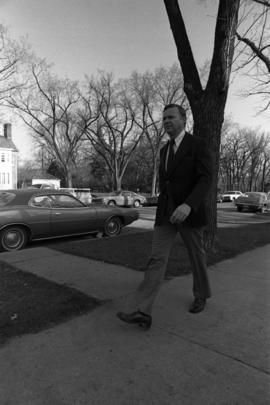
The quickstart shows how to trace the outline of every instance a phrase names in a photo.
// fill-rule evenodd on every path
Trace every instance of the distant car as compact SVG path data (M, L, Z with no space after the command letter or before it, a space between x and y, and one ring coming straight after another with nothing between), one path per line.
M106 204L112 206L116 206L135 207L137 208L144 204L146 200L147 199L143 196L138 194L132 191L123 191L119 192L114 192L106 194L98 195L93 195L92 197L92 201L93 203L102 204Z
M146 200L144 204L142 205L147 206L157 206L158 202L158 195L153 195L155 196L146 196Z
M117 207L109 207L105 205L93 205L87 206L69 193L60 190L46 189L22 189L20 190L12 190L0 191L0 250L9 251L22 249L30 241L76 235L101 233L106 236L113 236L118 235L121 231L122 227L131 223L139 218L138 210L133 208L128 210Z
M60 188L60 190L65 191L70 193L81 201L85 204L87 205L91 204L92 200L92 196L90 190L90 188Z
M263 192L247 192L238 198L235 203L236 205L237 210L240 212L244 210L253 211L258 211L263 212L269 209L270 209L270 195L267 196L267 194Z
M221 193L217 193L217 203L222 203L223 202L222 198L222 194Z
M242 195L242 192L240 191L227 191L223 193L222 194L222 202L232 202L234 201Z

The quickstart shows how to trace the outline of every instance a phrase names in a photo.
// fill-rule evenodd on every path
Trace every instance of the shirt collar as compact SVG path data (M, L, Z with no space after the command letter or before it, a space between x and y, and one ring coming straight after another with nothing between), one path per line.
M183 129L177 136L174 140L175 142L175 149L177 150L185 134L185 130Z

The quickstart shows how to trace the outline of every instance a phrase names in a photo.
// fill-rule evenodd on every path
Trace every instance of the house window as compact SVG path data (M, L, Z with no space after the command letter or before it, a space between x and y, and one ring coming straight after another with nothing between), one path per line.
M11 174L7 173L7 184L10 184L10 175Z
M1 162L5 162L5 153L1 153Z
M2 184L5 184L5 173L2 173Z

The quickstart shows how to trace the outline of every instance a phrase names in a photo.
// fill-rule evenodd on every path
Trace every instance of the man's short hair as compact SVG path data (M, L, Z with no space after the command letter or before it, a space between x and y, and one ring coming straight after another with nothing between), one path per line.
M186 112L184 108L178 104L174 103L170 103L172 104L169 104L165 106L163 111L166 111L167 109L176 107L178 109L179 113L181 116L184 122L186 123Z

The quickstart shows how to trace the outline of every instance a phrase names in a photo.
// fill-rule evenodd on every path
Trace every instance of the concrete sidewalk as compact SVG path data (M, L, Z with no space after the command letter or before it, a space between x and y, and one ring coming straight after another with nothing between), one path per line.
M191 299L191 276L180 277L165 283L157 299L153 315L153 325L150 331L144 332L134 326L121 323L115 316L123 296L133 289L141 279L141 273L119 266L111 265L65 254L46 248L34 248L12 253L1 253L0 260L54 281L72 286L90 295L109 300L105 305L85 315L37 334L21 336L0 349L0 371L1 375L0 404L5 405L123 405L169 405L173 404L188 405L241 405L268 404L270 400L270 344L269 340L270 290L270 244L210 267L210 275L213 295L204 312L195 315L187 312Z

